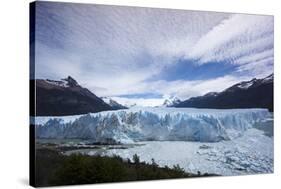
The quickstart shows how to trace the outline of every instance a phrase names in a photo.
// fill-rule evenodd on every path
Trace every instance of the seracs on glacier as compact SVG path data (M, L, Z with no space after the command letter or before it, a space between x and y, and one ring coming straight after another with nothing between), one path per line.
M142 141L187 141L216 142L226 140L230 140L242 136L245 131L251 128L256 124L266 119L271 118L272 114L266 109L229 109L225 110L217 109L174 108L148 108L133 108L124 110L108 111L96 113L92 113L83 115L52 117L35 117L36 138L45 138L68 139L75 138L92 140L96 142L109 143L132 143Z

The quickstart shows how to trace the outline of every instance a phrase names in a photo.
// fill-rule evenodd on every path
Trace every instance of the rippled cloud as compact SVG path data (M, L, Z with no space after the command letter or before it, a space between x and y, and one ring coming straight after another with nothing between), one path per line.
M99 96L109 96L119 98L123 95L134 94L156 93L163 96L170 95L175 95L183 99L213 91L220 91L241 80L265 76L273 72L273 63L274 59L273 48L273 17L269 16L178 10L95 5L37 2L36 39L36 78L42 78L59 79L71 75L82 85L87 87ZM152 101L142 100L146 103ZM138 101L142 102L141 96Z

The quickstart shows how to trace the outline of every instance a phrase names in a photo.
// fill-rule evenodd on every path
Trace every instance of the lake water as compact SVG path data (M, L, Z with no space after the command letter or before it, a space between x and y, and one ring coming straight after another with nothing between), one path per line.
M132 159L133 155L136 154L140 157L140 160L151 163L152 157L158 165L172 167L177 164L188 172L196 173L199 171L202 173L213 173L223 175L241 175L246 174L269 173L273 173L273 136L264 135L264 131L252 128L246 131L243 136L237 138L232 140L210 143L179 141L152 141L138 142L133 144L117 145L100 145L92 144L88 141L74 140L40 140L40 143L55 143L61 146L75 147L74 149L70 148L64 152L67 155L78 153L93 155L111 156L116 155L120 156L125 159Z

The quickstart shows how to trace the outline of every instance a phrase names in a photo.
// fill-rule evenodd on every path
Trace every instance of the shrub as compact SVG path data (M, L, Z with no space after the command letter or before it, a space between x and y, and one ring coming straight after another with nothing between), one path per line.
M134 154L133 157L133 162L136 164L140 164L140 159L138 155L136 154Z
M140 158L136 153L133 157L133 162L129 161L130 160L124 161L120 156L107 157L95 156L91 156L79 154L67 156L63 155L56 151L47 149L41 149L36 151L36 186L70 185L75 184L85 184L107 182L118 182L125 181L144 180L159 179L182 178L193 177L198 175L187 173L178 165L174 166L172 169L166 166L162 168L157 165L154 159L152 159L152 164L148 164L144 162L140 162ZM201 176L209 176L211 175L205 174Z

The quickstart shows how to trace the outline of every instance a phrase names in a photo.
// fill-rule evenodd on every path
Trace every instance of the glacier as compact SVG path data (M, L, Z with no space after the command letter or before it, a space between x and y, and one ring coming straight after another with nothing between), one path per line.
M151 108L153 107L141 108L137 107L123 110L107 111L96 113L91 113L82 115L49 117L34 117L34 124L36 128L36 138L59 139L89 139L95 142L108 143L133 143L143 141L188 141L211 142L227 141L242 136L245 131L253 127L264 120L272 118L272 114L266 109L207 109L185 108Z

